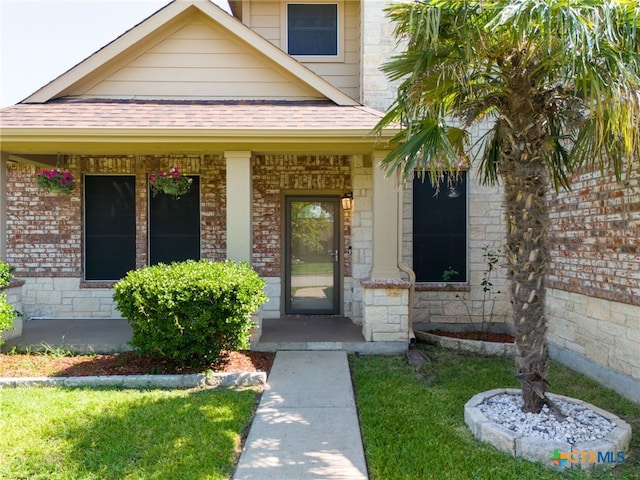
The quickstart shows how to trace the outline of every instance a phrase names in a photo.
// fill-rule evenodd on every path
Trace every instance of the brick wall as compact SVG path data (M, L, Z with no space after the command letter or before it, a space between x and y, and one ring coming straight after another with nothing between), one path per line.
M635 166L622 183L616 183L614 175L584 174L572 178L572 192L561 192L550 197L551 227L550 236L551 258L549 281L550 287L610 300L640 306L640 166L637 161Z
M36 181L36 167L28 165L8 164L7 169L8 184L7 193L7 254L6 263L15 268L14 275L18 277L26 275L33 276L44 276L53 274L59 276L78 276L81 272L82 232L81 188L69 194L59 194L46 192L38 187ZM78 162L71 161L67 168L78 178L80 172Z
M262 277L280 277L281 271L281 232L283 213L282 194L295 192L310 195L330 191L339 191L343 192L351 190L351 159L347 156L315 155L258 155L254 157L252 178L253 186L253 241L252 264ZM345 221L343 231L345 250L350 244L351 233L350 222ZM345 256L345 276L350 276L351 271L350 258Z
M8 246L7 263L14 267L16 276L25 280L22 292L26 318L43 317L105 318L120 317L111 298L112 290L109 284L83 282L82 174L122 175L136 175L136 264L139 269L147 264L148 244L148 207L147 174L177 166L184 174L200 175L201 217L201 259L224 260L226 256L226 168L223 156L192 155L167 157L145 156L94 156L68 157L65 166L79 179L77 188L69 195L49 193L38 189L35 176L37 169L33 166L13 164L8 165L7 220ZM253 166L253 216L254 236L253 259L255 268L268 282L269 304L265 306L272 318L280 315L280 269L282 213L281 206L284 193L337 193L351 190L351 158L347 156L314 155L306 156L278 155L266 156L256 156ZM348 212L343 225L344 251L351 245L351 220ZM350 314L351 291L349 281L345 280L347 307L344 312ZM346 278L351 275L351 257L344 256Z
M65 276L82 278L82 244L83 240L82 211L82 174L118 175L123 174L136 175L136 264L138 268L147 264L147 221L147 175L151 172L177 166L184 174L201 175L201 257L219 261L226 257L225 208L226 203L225 176L225 163L222 157L201 156L197 155L177 157L129 156L69 157L66 167L76 176L78 187L69 195L46 192L38 188L35 177L37 169L33 166L10 164L8 168L9 188L7 194L7 232L8 236L7 263L14 267L16 277Z
M50 193L39 189L36 183L37 168L29 165L8 164L7 219L7 263L15 268L15 276L26 281L21 291L25 318L39 317L107 318L120 316L113 303L110 285L83 282L82 254L83 250L82 174L122 175L136 175L136 264L138 268L147 264L148 243L147 239L148 211L147 175L151 172L176 166L185 174L201 175L201 257L213 260L223 260L226 256L226 216L225 162L222 156L194 155L177 157L135 156L72 156L66 159L64 168L69 169L78 179L77 187L70 195Z

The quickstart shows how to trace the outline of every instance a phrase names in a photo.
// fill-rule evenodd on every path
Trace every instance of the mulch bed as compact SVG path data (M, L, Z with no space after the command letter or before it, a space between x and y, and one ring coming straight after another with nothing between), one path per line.
M0 354L0 377L59 377L105 375L164 374L179 374L202 373L203 369L180 368L166 361L159 361L149 357L141 356L133 352L125 352L118 354L67 356L59 356L47 354ZM212 371L226 373L236 373L260 371L269 373L276 354L271 352L239 351L226 352L222 359L209 367Z

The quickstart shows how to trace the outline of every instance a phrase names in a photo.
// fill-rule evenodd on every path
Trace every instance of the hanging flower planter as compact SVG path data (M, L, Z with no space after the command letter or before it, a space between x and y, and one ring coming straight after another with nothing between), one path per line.
M159 193L170 195L177 199L186 194L190 190L192 183L192 179L180 174L178 167L172 167L168 172L161 171L157 173L149 174L149 181L153 197L154 197Z
M44 169L37 173L37 185L41 188L54 193L64 193L68 194L74 190L76 186L75 180L72 172L56 169L48 170Z

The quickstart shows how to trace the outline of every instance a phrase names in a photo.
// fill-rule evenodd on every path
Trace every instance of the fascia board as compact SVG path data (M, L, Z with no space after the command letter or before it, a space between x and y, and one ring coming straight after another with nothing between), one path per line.
M247 138L266 137L301 139L307 138L316 140L323 137L353 139L358 138L389 138L399 131L395 129L385 129L381 136L373 134L371 129L357 128L350 129L340 128L332 129L290 128L271 128L267 129L253 128L220 127L216 128L134 128L92 127L87 128L69 127L5 127L0 130L0 139L3 146L13 141L23 141L27 138L31 141L45 142L49 139L56 138L60 140L89 137L99 139L101 143L111 141L118 138L148 138L156 140L160 137L170 138L174 140L182 138L215 139L221 137Z
M139 153L151 153L170 150L200 152L207 149L216 149L221 146L237 146L254 151L318 151L334 153L360 153L388 147L388 141L395 132L386 130L379 137L366 129L332 129L328 130L296 129L192 129L135 129L89 128L85 129L37 128L5 128L0 134L0 139L3 151L19 153L49 153L53 150L68 150L67 153L98 154L123 150Z

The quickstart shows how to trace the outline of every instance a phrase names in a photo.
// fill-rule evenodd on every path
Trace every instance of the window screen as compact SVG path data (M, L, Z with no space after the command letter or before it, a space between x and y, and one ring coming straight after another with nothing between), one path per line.
M338 56L338 4L311 4L305 3L299 4L293 3L287 5L287 24L288 54L293 55L322 56Z
M150 212L149 237L149 264L164 263L168 264L175 261L181 261L191 259L200 260L200 228L199 177L193 176L192 185L188 193L176 199L166 194L159 194L154 197L149 193Z
M459 273L450 277L448 281L453 282L467 282L467 203L466 196L467 174L463 172L453 191L447 186L447 180L442 184L439 194L435 197L435 190L427 176L424 180L416 177L413 182L413 265L417 281L426 282L442 282L444 270L454 270Z
M85 176L84 182L85 210L85 280L111 281L120 279L129 271L135 268L136 243L135 194L135 176Z

